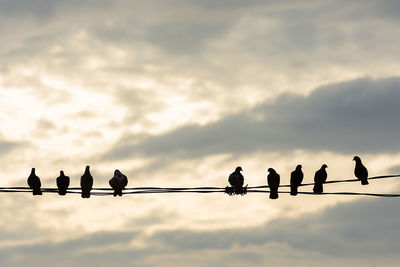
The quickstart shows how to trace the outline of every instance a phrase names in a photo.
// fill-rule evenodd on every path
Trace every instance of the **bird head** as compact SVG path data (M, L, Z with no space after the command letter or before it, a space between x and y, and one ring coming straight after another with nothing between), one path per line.
M236 166L235 172L239 172L243 170L242 169L239 165L237 168Z
M62 176L64 176L64 173L61 169L60 174Z
M358 156L354 156L353 160L357 162L361 162L361 160Z
M302 167L302 165L297 165L296 169L301 169Z
M32 174L35 174L35 168L32 168L31 171Z
M277 172L272 168L268 168L268 172L273 173Z
M328 167L326 164L323 164L321 168L324 169Z
M91 166L86 166L85 171L85 173L90 173L90 169L89 171L90 167Z
M114 172L114 174L119 174L120 172L117 168Z

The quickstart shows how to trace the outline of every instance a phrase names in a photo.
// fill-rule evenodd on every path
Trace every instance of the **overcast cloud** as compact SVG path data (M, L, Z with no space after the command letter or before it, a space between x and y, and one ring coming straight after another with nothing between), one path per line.
M194 266L238 266L242 264L253 266L265 263L280 262L286 265L298 263L302 266L314 265L316 260L322 265L333 266L340 264L360 266L373 266L379 263L392 266L399 260L398 249L398 231L400 219L397 210L397 199L368 199L334 206L314 214L306 214L299 218L283 218L271 221L264 225L250 228L212 231L193 231L186 229L170 231L160 231L150 235L144 235L134 231L124 231L100 232L56 243L44 242L19 246L3 246L0 250L0 263L5 266L45 265L51 262L61 266L81 265L90 266L108 266L117 262L119 266L135 266L172 265L177 264L182 266L189 263ZM146 244L139 247L130 244L138 238ZM288 253L294 257L287 257ZM42 257L45 252L48 256Z
M227 153L238 155L260 151L277 152L293 151L299 149L311 151L331 151L348 154L366 153L399 152L398 139L398 134L400 130L400 78L373 80L365 78L343 83L326 86L315 90L308 96L289 94L284 94L271 101L266 102L253 108L231 116L226 117L219 121L202 126L190 125L182 127L162 135L139 138L135 136L123 138L104 158L109 159L127 158L135 156L162 156L166 155L178 157L202 157L206 155Z
M300 163L304 165L305 181L311 182L315 171L323 163L328 163L329 178L353 177L353 154L360 155L372 176L399 171L400 93L400 3L394 0L298 0L294 1L184 0L113 1L103 0L0 0L0 126L0 186L24 186L31 169L35 167L44 187L53 187L61 169L71 176L71 185L77 186L85 166L90 164L96 186L106 186L115 168L129 176L129 186L226 186L228 176L236 166L243 166L246 182L252 185L265 184L266 168L273 167L281 173L282 183L287 182L294 167ZM42 265L145 266L211 266L304 265L323 262L327 265L394 265L399 261L395 249L397 234L396 202L389 200L360 200L350 197L281 196L278 201L266 201L265 196L250 194L238 198L224 195L153 195L94 198L85 201L76 195L63 197L47 194L35 198L29 194L0 193L0 266ZM397 179L385 179L361 188L359 184L333 185L330 190L373 192L397 192Z

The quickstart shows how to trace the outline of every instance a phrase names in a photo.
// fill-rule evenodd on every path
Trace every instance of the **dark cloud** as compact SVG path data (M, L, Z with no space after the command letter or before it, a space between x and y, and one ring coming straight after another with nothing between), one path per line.
M332 266L341 262L347 264L354 262L359 266L365 266L374 261L392 265L400 260L398 252L400 217L397 211L398 199L366 199L334 206L313 214L306 214L297 218L282 218L271 221L261 226L226 230L202 231L185 230L161 231L148 235L130 231L100 232L60 242L44 242L33 244L6 246L0 247L0 265L5 266L52 266L56 261L58 266L84 265L89 266L108 266L113 263L122 266L142 266L155 265L172 266L177 263L184 265L192 262L194 266L230 266L239 262L244 265L258 265L266 261L291 264L300 261L305 266L313 265L318 260L319 264L328 263ZM133 241L139 239L146 245L136 248L128 245Z
M397 241L400 237L398 231L400 217L396 211L398 205L397 200L386 200L365 200L342 204L326 209L322 213L312 214L307 214L299 218L288 219L284 218L272 221L261 227L256 227L248 229L244 229L213 231L178 231L160 232L151 237L152 242L159 244L167 244L181 251L212 249L229 249L234 246L245 247L251 245L257 246L273 242L287 244L294 249L306 251L316 251L324 255L344 258L375 257L386 255L398 258L397 253L398 248Z
M261 151L282 152L300 149L311 151L332 151L342 153L377 153L381 152L392 153L399 152L398 139L398 134L400 130L400 78L374 80L366 78L322 87L314 91L308 96L289 94L283 94L272 102L266 102L251 109L204 126L190 125L179 128L163 135L153 136L148 136L139 140L137 136L127 136L121 139L103 158L108 159L114 159L125 158L138 155L153 156L173 156L194 158L213 154L226 153L237 155Z
M128 263L124 264L128 257L139 255L140 250L136 251L127 251L122 247L126 247L131 240L138 234L134 232L99 232L79 238L73 239L58 243L46 242L33 245L24 245L7 247L0 250L0 263L4 266L70 266L74 265L87 266L109 266L118 262L118 266L132 266ZM101 250L107 247L107 253L103 254ZM111 248L107 246L117 246L118 248ZM121 255L125 256L121 262Z

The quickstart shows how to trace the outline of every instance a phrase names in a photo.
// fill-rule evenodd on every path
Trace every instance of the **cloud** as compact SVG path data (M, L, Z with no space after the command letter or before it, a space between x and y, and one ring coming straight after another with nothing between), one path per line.
M13 246L0 247L0 264L6 266L24 266L28 264L40 266L50 266L56 262L61 266L81 265L90 266L108 266L113 263L122 266L143 266L162 265L167 266L184 265L191 262L196 266L234 266L238 263L251 266L266 262L288 265L298 262L305 266L318 262L331 266L341 263L353 263L358 266L381 263L393 265L400 259L397 252L399 234L398 230L400 219L397 209L398 203L397 199L364 199L327 208L323 211L294 218L279 218L257 227L207 231L181 230L163 230L147 235L134 231L103 231L58 242L49 241ZM139 241L144 242L139 246L131 244Z
M298 218L289 219L283 218L274 220L261 227L256 227L248 229L240 229L216 231L184 231L180 230L160 232L150 238L155 243L169 245L180 251L194 251L206 249L229 249L235 246L244 247L251 245L261 245L269 243L280 243L287 244L292 248L304 251L315 251L328 256L351 258L383 256L385 254L395 256L397 252L397 241L399 237L396 230L399 226L399 216L396 212L397 200L363 200L334 206L316 214L306 214Z
M7 154L9 152L13 149L19 146L19 143L14 142L4 141L0 140L0 156Z
M400 173L400 165L395 165L397 166L394 166L389 169L389 173L398 174Z
M148 136L139 141L137 135L123 137L103 158L108 159L120 159L139 155L150 156L168 156L194 158L214 154L228 153L238 155L260 151L283 152L291 151L300 149L310 151L330 151L349 154L386 152L391 153L399 152L398 141L398 133L400 129L400 78L395 78L374 80L366 78L322 87L314 91L308 96L289 94L284 94L276 98L273 102L269 101L238 114L230 116L204 126L188 125L162 135Z

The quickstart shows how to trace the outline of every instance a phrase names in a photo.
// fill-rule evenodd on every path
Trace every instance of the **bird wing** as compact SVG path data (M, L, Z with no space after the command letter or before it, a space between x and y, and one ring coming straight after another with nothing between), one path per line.
M236 185L235 173L231 173L229 176L228 180L231 185L234 186Z
M122 183L123 187L127 186L128 182L127 176L125 175L123 175L123 179Z

